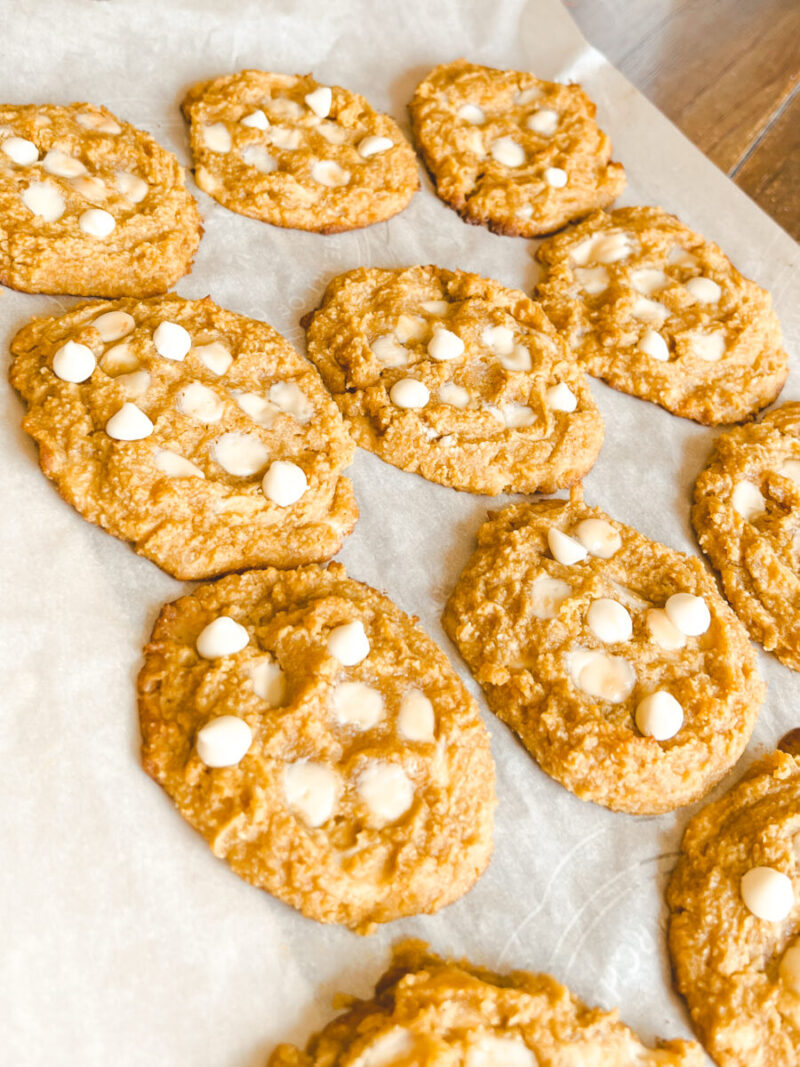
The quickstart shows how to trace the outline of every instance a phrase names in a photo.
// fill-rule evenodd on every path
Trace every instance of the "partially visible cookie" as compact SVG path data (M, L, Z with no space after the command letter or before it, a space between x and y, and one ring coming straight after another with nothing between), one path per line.
M280 226L329 233L359 228L388 219L404 209L419 186L416 156L393 118L375 111L363 97L338 86L323 86L310 75L294 76L247 69L195 85L186 95L181 108L190 124L190 138L198 186L232 211Z
M615 388L653 402L676 414L710 425L744 420L775 399L788 375L788 357L782 346L780 326L768 293L740 274L720 249L658 207L634 207L596 213L576 227L541 244L536 254L547 272L535 291L545 310L585 369Z
M440 1067L621 1067L700 1067L706 1059L697 1043L680 1040L658 1041L655 1048L646 1045L619 1020L617 1011L606 1012L586 1005L550 975L518 971L501 975L463 961L449 961L432 954L423 942L407 941L395 947L390 968L377 982L374 997L368 1001L349 998L350 1007L310 1039L305 1052L291 1045L280 1045L268 1059L268 1067Z
M486 693L490 708L514 730L544 771L582 798L634 815L664 812L702 797L738 759L750 737L765 691L747 635L700 562L653 541L583 502L579 491L568 501L554 500L508 507L492 515L478 533L478 548L460 578L443 614L444 627Z
M711 458L695 484L692 520L700 545L720 574L725 594L755 640L772 652L787 666L800 671L800 403L792 402L770 412L759 422L737 427L717 438Z
M415 139L441 199L455 209L466 221L487 226L497 233L529 237L552 232L595 209L609 205L626 186L623 165L611 161L611 142L594 121L596 107L579 86L544 81L529 73L503 70L476 65L462 59L434 68L418 86L409 107Z
M686 828L677 865L667 888L667 902L670 910L669 945L677 988L686 998L697 1034L719 1067L798 1067L800 1063L800 836L800 760L780 751L760 760L731 791L699 812Z
M377 591L348 578L342 565L332 564L327 570L314 566L292 571L252 571L201 587L161 610L138 681L144 769L169 793L179 811L239 876L321 922L345 924L361 932L404 915L434 912L466 893L490 861L494 800L494 768L487 735L474 702L443 654L413 620Z
M351 483L340 475L354 449L337 410L312 367L272 327L218 307L210 299L190 301L171 295L144 301L84 304L61 316L36 319L18 333L12 343L11 381L29 406L22 426L37 441L42 470L79 512L178 578L199 578L259 565L292 566L333 556L356 522L357 510Z
M522 293L475 274L424 266L398 270L358 268L331 280L320 308L304 321L308 331L308 352L335 398L357 443L391 464L447 486L482 493L551 491L574 483L593 466L603 439L603 423L580 367L568 355L542 309Z
M174 155L161 147L148 133L118 119L104 108L78 102L68 106L0 105L0 283L27 292L97 296L148 296L164 292L189 270L202 230L198 207L185 186L184 172Z

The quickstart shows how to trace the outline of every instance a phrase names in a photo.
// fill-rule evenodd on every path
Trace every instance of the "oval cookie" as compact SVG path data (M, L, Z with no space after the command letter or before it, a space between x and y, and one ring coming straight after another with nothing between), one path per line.
M163 609L145 653L139 684L143 766L163 786L179 810L238 875L319 921L342 923L360 931L404 915L435 912L467 891L486 867L490 856L494 802L494 769L488 737L475 705L443 654L413 621L378 592L349 578L338 563L325 570L315 566L293 571L253 571L205 586Z
M174 155L161 147L150 135L119 119L104 108L84 103L65 106L0 106L0 283L27 292L97 296L150 296L164 292L189 270L202 230L197 204L185 187L184 172Z
M37 441L42 469L80 514L123 540L177 578L199 578L256 565L292 566L333 556L356 521L357 510L351 484L340 472L352 459L353 447L336 408L312 367L271 327L220 308L209 299L194 302L172 295L144 301L84 304L62 316L34 320L13 339L10 379L29 407L22 426Z
M788 754L777 752L759 761L731 791L699 812L690 822L684 835L679 860L668 886L669 944L677 987L687 1001L696 1032L719 1067L796 1067L800 1062L800 872L797 843L800 836L800 762Z
M373 110L364 97L337 86L322 86L310 75L296 76L249 70L197 84L188 93L181 107L189 124L196 180L200 188L231 210L279 226L330 233L363 227L390 218L405 208L419 185L416 157L393 118Z
M603 423L581 369L569 356L541 308L521 293L474 274L424 266L401 270L357 269L336 277L329 285L320 308L306 320L309 354L335 398L357 443L391 464L447 486L482 493L550 491L573 483L592 467L602 443Z
M348 999L350 1007L310 1039L306 1052L289 1045L279 1045L268 1061L268 1067L381 1067L440 1064L455 1067L590 1067L702 1067L706 1059L697 1043L678 1040L657 1042L656 1048L646 1045L612 1012L589 1007L549 975L519 971L501 975L463 961L447 961L431 953L422 942L407 941L395 947L391 967L378 981L373 999L367 1000Z
M536 253L547 273L535 291L545 310L585 369L619 390L659 404L668 411L708 425L742 420L775 400L788 374L788 356L782 348L780 326L768 293L741 275L719 248L658 207L632 207L596 213L576 227L543 243Z
M765 690L757 671L755 653L740 622L720 596L700 561L663 546L583 503L580 493L569 500L512 506L494 514L478 533L479 545L444 609L443 624L485 692L490 708L515 731L543 770L580 797L619 811L646 815L670 810L703 796L738 759L750 737Z
M611 203L626 185L623 165L610 161L611 143L594 121L595 105L578 86L547 82L525 72L498 70L460 60L434 68L417 88L409 107L415 139L440 197L468 222L487 226L495 232L528 237L553 232L570 221Z
M755 640L772 652L788 667L800 671L800 447L800 403L788 403L766 415L759 423L750 423L719 436L709 463L695 484L692 520L700 545L720 574L725 594Z

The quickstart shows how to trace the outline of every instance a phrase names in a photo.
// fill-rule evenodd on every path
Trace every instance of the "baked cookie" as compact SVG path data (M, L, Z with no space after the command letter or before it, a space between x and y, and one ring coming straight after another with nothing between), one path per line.
M768 293L739 273L721 250L657 207L632 207L596 213L576 227L541 244L536 254L547 272L535 291L547 313L585 369L617 389L658 404L670 412L709 425L744 420L775 399L788 374L788 356L782 348L780 326Z
M494 768L487 734L475 704L443 654L414 621L378 592L348 578L342 565L314 566L292 571L253 571L202 587L161 610L138 681L143 767L172 797L178 809L239 876L321 922L343 923L361 932L404 915L434 912L466 893L489 863L494 806Z
M686 828L677 865L667 888L667 901L670 909L669 942L677 988L686 998L697 1034L719 1067L798 1067L800 1063L800 841L800 760L778 751L758 762L730 792L698 813Z
M11 382L29 405L22 427L38 442L41 468L78 512L180 579L200 578L267 563L284 567L325 559L336 553L358 517L351 482L340 475L354 452L338 411L312 367L271 327L218 307L209 299L190 301L171 295L143 301L83 304L62 316L36 319L18 333L12 344Z
M479 547L462 574L444 612L443 624L486 694L490 708L515 731L543 770L579 796L615 810L638 814L662 813L699 798L738 760L751 734L765 691L747 635L700 561L657 543L584 503L580 491L569 499L511 506L491 515L478 534Z
M321 86L311 75L295 76L250 70L197 84L187 94L181 107L189 124L196 180L200 188L231 210L279 226L330 233L355 229L388 219L404 209L420 185L415 153L392 118L373 110L364 97L337 86Z
M184 172L174 155L161 147L150 135L93 104L77 103L67 106L0 106L0 283L25 292L101 296L148 296L164 292L189 271L202 231L197 205L185 186Z
M700 545L720 574L725 594L755 640L793 670L800 670L800 405L795 401L770 412L760 422L738 427L718 437L710 461L695 484L692 520Z
M581 369L569 356L542 309L522 293L474 274L423 265L402 270L356 269L332 279L319 310L303 320L308 330L308 352L335 398L357 443L391 464L447 486L482 493L551 491L574 483L593 466L603 439L603 423Z
M458 212L466 222L484 225L497 233L530 237L552 232L595 209L609 205L626 186L623 165L610 161L611 143L594 121L596 107L579 86L544 81L529 73L494 69L460 60L434 68L418 86L409 107L414 137L441 199Z
M391 967L378 981L373 1000L346 998L349 1008L310 1039L306 1053L291 1045L280 1045L268 1059L268 1067L407 1067L577 1067L581 1064L612 1067L702 1067L706 1059L697 1043L678 1040L657 1043L656 1049L644 1045L633 1031L619 1021L618 1013L588 1007L550 975L519 971L501 975L463 961L447 961L429 952L423 942L407 941L395 947Z

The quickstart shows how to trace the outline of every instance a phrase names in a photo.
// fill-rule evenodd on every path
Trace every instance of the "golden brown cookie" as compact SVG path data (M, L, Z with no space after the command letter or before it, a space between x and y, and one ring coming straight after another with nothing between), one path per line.
M11 382L29 405L22 427L37 441L42 470L79 512L178 578L202 578L241 568L269 564L287 567L331 557L356 523L357 509L351 485L340 473L352 458L353 447L337 410L312 367L271 327L218 307L209 299L190 301L171 295L140 302L131 299L82 305L61 316L36 319L18 333L12 344Z
M721 575L725 594L755 640L771 651L787 666L800 671L800 467L800 404L794 401L769 413L758 423L751 423L723 434L717 439L710 461L695 485L692 521L700 545Z
M536 252L547 273L535 291L545 310L585 369L619 390L653 402L673 413L709 425L744 420L776 398L788 374L788 356L782 348L780 325L767 292L741 275L719 248L658 207L634 207L596 213L577 226L543 243Z
M619 1021L617 1010L607 1012L587 1006L550 975L518 971L501 975L463 961L447 961L431 953L423 942L407 941L395 947L390 969L378 980L373 1000L349 999L350 1007L309 1040L306 1053L291 1045L280 1045L267 1061L270 1067L446 1067L634 1067L703 1067L705 1058L698 1044L681 1040L658 1042L655 1049L643 1044L634 1032Z
M582 798L634 815L664 812L699 798L737 761L750 737L765 690L748 637L700 561L659 544L584 503L579 491L572 498L511 506L493 514L479 532L477 548L446 605L442 623L485 692L490 708L515 731L544 771Z
M241 877L321 922L343 923L361 932L404 915L434 912L468 891L489 862L494 806L494 768L487 735L476 706L443 654L413 620L377 591L348 578L341 564L314 566L292 571L253 571L202 587L161 610L139 678L143 765L212 848Z
M184 172L174 155L161 147L150 135L115 117L105 108L83 103L66 106L0 106L0 282L15 289L31 292L100 296L148 296L164 292L189 270L202 230L197 204L185 187Z
M198 186L231 210L279 226L330 233L360 228L389 218L404 209L419 186L416 156L393 118L373 110L364 97L337 86L323 86L310 75L296 76L248 70L197 84L187 94L181 106L188 123Z
M677 988L686 998L697 1034L719 1067L798 1067L800 1063L800 823L800 760L778 751L755 764L744 779L720 799L707 806L691 820L684 835L679 860L666 891L670 911L669 942Z
M416 90L409 107L415 139L441 199L456 210L467 222L484 225L499 233L529 237L552 232L595 209L609 205L626 185L623 165L610 161L611 143L594 121L596 107L579 86L544 81L529 73L494 69L460 60L434 68Z
M593 466L603 439L603 423L580 367L570 358L541 308L520 292L474 274L424 266L401 270L357 269L332 279L319 310L307 318L308 352L336 400L357 443L394 465L450 487L483 493L551 491L574 483Z

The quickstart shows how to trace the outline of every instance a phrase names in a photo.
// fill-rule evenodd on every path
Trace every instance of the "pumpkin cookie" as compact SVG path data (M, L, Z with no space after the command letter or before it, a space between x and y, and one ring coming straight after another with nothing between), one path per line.
M190 138L198 186L232 211L280 226L329 233L355 229L388 219L404 209L419 186L416 156L393 118L373 110L364 98L341 87L320 85L311 75L296 76L249 70L194 85L183 101L182 109L190 125Z
M720 249L657 207L634 207L596 213L574 228L543 243L536 253L547 273L535 292L547 313L585 369L617 389L659 404L670 412L709 425L744 420L775 399L788 374L788 356L782 348L780 326L768 293L739 273Z
M202 230L197 205L185 187L183 170L176 159L148 134L117 118L104 108L80 102L69 106L0 106L0 283L27 292L100 296L148 296L164 292L189 270Z
M702 797L739 758L751 734L765 690L757 671L755 654L742 627L700 562L657 543L584 503L579 491L567 502L558 500L512 506L494 514L478 533L479 546L446 605L442 623L486 693L490 708L515 731L544 771L581 797L618 811L640 814L662 813Z
M37 441L42 470L81 515L134 546L135 550L178 578L201 578L256 565L292 566L333 556L356 521L357 511L350 481L340 475L354 452L338 412L312 367L271 327L220 308L209 299L194 302L172 295L148 300L84 304L59 317L35 319L12 342L11 382L29 405L22 427Z
M597 208L610 204L626 186L623 165L610 161L611 143L594 121L596 107L579 86L547 82L525 72L498 70L460 60L434 68L417 88L409 107L415 139L441 199L456 210L467 222L484 225L498 233L530 237L551 232Z
M475 704L443 654L412 619L376 591L347 577L341 564L314 566L292 571L253 571L202 587L161 610L139 678L143 767L170 794L178 809L239 876L321 922L342 923L361 932L400 916L433 912L463 895L489 863L494 805L494 769L488 738Z
M697 1033L719 1067L798 1067L800 1063L800 869L797 844L800 839L800 760L779 751L758 762L730 792L695 815L685 831L678 863L666 891L670 911L669 942L677 988L686 998Z
M692 521L700 545L720 573L725 594L755 640L771 651L787 666L800 671L800 469L800 403L788 403L766 415L761 421L733 429L718 438L709 463L695 485Z
M306 1053L291 1045L280 1045L268 1060L268 1067L389 1067L393 1065L462 1065L468 1067L571 1067L579 1064L618 1067L702 1067L706 1058L697 1043L678 1040L657 1043L656 1049L644 1045L616 1014L587 1006L550 975L519 971L501 975L463 961L450 962L431 953L423 942L407 941L395 947L392 964L377 984L373 1000L348 999L349 1009L310 1039Z
M580 367L571 359L541 308L520 292L474 274L425 266L401 270L357 269L336 277L328 287L319 310L306 318L309 354L335 398L357 443L391 464L447 486L482 493L550 491L573 484L593 466L603 439L603 423Z

